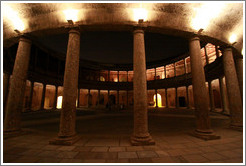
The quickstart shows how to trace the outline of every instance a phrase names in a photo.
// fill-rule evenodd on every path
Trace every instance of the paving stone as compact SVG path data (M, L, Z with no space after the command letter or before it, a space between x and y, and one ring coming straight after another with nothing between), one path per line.
M175 161L172 157L168 156L164 156L166 157L156 158L152 158L152 162L155 163L175 163Z
M203 147L199 147L200 150L205 153L214 152L218 150L214 148L209 146L205 146Z
M84 163L84 160L78 159L63 159L58 162L62 163Z
M159 150L161 151L155 151L158 155L160 157L165 157L170 155L165 151Z
M155 152L156 151L137 151L137 154L139 158L146 158L159 157L156 152L155 154Z
M43 151L38 154L37 155L37 156L42 157L48 157L49 158L50 157L55 158L59 155L57 154L61 152L59 151L51 151L45 150Z
M110 147L93 147L91 151L94 152L107 152L109 148Z
M243 156L243 152L237 153L235 151L231 150L226 150L228 151L219 151L218 154L219 154L226 157L227 158L231 158L242 157Z
M52 158L48 157L50 158L47 157L46 158L42 158L37 161L37 163L56 163L60 162L61 159L57 158Z
M182 157L186 160L191 163L203 163L208 161L209 160L204 157L200 155L182 155Z
M96 153L94 152L80 152L73 158L78 159L94 159L96 157Z
M185 154L184 150L176 149L172 150L167 150L166 152L171 156L177 156Z
M24 148L14 147L16 148L12 148L6 151L5 154L9 154L16 155L18 154L26 151L30 149Z
M126 147L126 151L143 151L144 150L142 146L128 146L130 147Z
M222 160L227 158L217 153L205 153L203 154L202 155L202 156L212 161L218 160Z
M137 154L135 153L137 152L118 152L118 158L120 159L125 158L129 158L127 159L132 158L138 158Z
M84 160L84 163L104 163L107 161L104 159L88 159Z
M15 162L18 158L22 157L23 156L17 155L7 154L3 154L3 163Z
M23 156L19 158L18 157L15 161L14 159L14 162L19 163L36 163L39 159L40 161L40 158L35 156Z
M133 163L152 163L153 162L151 158L133 158L128 160L130 161L128 162Z
M89 152L94 148L90 146L77 146L71 151L80 151L83 152L81 151Z
M119 152L126 151L126 147L110 147L109 150L109 152Z
M113 139L107 138L109 139L91 139L84 145L87 146L119 146L119 139Z
M98 152L98 154L97 152L95 158L98 159L117 159L118 158L118 154L115 152L104 152L106 153L102 152Z
M108 159L107 158L106 163L127 163L130 161L127 159Z
M70 159L75 157L79 152L70 151L72 152L68 151L60 151L62 152L58 153L57 158L61 158L66 159L66 158Z
M56 145L47 145L42 148L44 150L56 150L60 148L62 146Z
M19 153L20 155L29 156L36 156L43 151L41 150L37 149L39 150L35 149L30 149L21 153Z
M57 150L62 151L71 151L77 146L62 146L57 149Z

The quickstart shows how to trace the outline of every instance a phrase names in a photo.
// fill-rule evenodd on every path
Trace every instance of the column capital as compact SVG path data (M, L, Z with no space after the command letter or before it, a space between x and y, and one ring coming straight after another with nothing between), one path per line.
M200 42L200 39L198 35L195 34L193 35L189 38L189 42L196 40L199 40Z
M31 44L32 42L27 36L23 35L21 35L19 39L19 43L20 41L25 42Z
M143 33L144 35L144 32L145 28L140 26L135 26L133 32L133 34L138 33Z
M72 33L74 33L80 35L80 30L77 28L72 28L69 30L69 34Z

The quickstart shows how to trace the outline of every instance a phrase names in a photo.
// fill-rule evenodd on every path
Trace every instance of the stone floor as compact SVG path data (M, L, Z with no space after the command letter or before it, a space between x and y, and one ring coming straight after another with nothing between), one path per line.
M183 110L181 111L171 111L167 114L159 110L156 114L153 110L149 114L149 130L153 138L156 142L156 146L131 146L129 139L132 132L133 124L133 119L132 112L122 113L104 113L89 115L81 115L77 116L77 132L82 138L72 146L63 146L49 145L48 142L57 135L59 127L59 114L51 116L47 112L41 116L34 114L28 118L23 117L23 131L26 133L20 136L4 139L3 146L3 162L6 163L243 163L243 132L238 131L228 128L229 122L229 117L216 114L211 114L211 123L216 134L222 137L218 140L205 141L194 137L189 134L195 129L195 121L192 110Z

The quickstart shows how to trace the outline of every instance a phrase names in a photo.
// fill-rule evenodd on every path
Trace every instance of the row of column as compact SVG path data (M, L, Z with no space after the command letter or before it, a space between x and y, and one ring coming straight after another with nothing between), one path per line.
M60 144L71 145L79 138L76 133L75 127L76 117L76 103L78 83L79 62L80 48L80 31L77 29L70 29L69 34L64 78L63 91L63 98L58 137L50 141L51 144ZM133 32L133 64L134 78L133 83L134 105L134 123L133 134L131 138L131 143L134 145L149 145L155 143L149 133L148 128L147 101L147 89L145 51L144 34L144 28L137 26ZM202 63L200 41L198 35L190 38L189 44L193 92L195 106L196 128L194 135L200 138L207 139L216 139L220 137L215 135L211 127L209 115L209 104L206 87L204 69ZM20 130L20 116L26 83L27 71L29 62L31 45L31 41L21 36L19 43L10 86L6 108L6 114L4 124L4 133L19 132ZM222 48L224 69L231 113L231 125L235 127L242 127L242 104L240 90L231 47L220 48Z

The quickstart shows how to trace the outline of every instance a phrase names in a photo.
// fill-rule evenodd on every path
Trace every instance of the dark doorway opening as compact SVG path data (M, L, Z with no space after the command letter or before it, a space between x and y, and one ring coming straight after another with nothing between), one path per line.
M179 97L179 107L186 107L186 104L185 97Z

